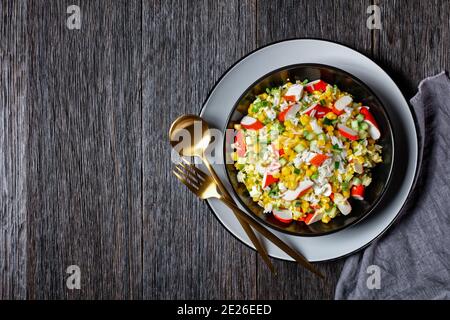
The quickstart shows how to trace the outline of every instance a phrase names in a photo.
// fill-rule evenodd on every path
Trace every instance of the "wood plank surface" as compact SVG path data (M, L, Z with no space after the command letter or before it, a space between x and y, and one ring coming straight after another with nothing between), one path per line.
M26 26L27 6L26 2L0 1L0 8L0 146L0 299L24 299L26 295L26 217L27 213L26 208L27 189L26 180L26 145L28 136L26 122L27 107L26 103L27 91L27 37Z
M366 29L366 8L370 5L370 1L349 2L345 1L330 1L326 0L318 1L297 1L293 0L281 1L259 0L257 7L257 47L273 42L288 38L302 38L309 37L326 39L339 42L350 46L365 53L370 53L371 47L371 30ZM317 264L320 271L326 276L327 280L323 281L313 276L307 271L293 263L277 261L275 265L280 274L280 278L274 278L264 270L262 264L258 263L257 299L333 299L334 291L344 260L337 261Z
M253 18L255 5L254 1L198 1L194 4L189 0L144 2L143 15L143 77L142 81L143 97L144 221L144 265L144 299L251 299L256 297L256 254L229 234L215 218L205 203L198 200L171 174L170 149L167 136L170 124L178 116L188 113L198 114L204 100L215 82L227 68L243 55L255 48L255 26Z
M68 1L30 1L28 11L30 41L29 56L30 74L28 108L30 114L27 176L28 196L28 297L33 299L62 298L86 299L91 298L142 298L142 224L141 84L140 80L141 60L141 1L79 1L82 20L81 30L69 30L66 26L66 8L74 2ZM66 289L66 267L77 264L81 270L81 290Z
M374 44L374 58L394 79L408 99L416 93L419 82L426 77L434 75L444 70L450 71L450 0L432 0L428 1L414 0L410 1L398 0L377 0L379 7L380 5L383 30L375 31Z
M293 263L274 260L280 276L273 278L254 251L245 246L224 229L204 202L199 201L171 175L170 148L167 138L170 123L181 114L198 113L211 88L223 73L237 60L252 50L272 42L295 37L315 37L336 41L352 47L374 58L395 80L409 99L414 94L420 80L450 67L450 0L365 0L361 1L303 0L234 0L230 1L138 0L23 1L3 0L0 6L0 299L134 299L331 299L344 260L318 264L318 268L328 277L324 283ZM381 9L382 30L366 29L367 7L376 3ZM66 286L66 267L77 264L81 270L81 290L69 290ZM66 28L67 6L78 4L81 10L81 31Z

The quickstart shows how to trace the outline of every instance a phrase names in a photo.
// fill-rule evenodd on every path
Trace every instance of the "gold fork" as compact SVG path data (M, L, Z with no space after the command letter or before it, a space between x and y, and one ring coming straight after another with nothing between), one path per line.
M274 234L265 228L245 213L231 201L221 195L218 190L217 185L211 176L207 175L200 169L189 163L188 164L178 163L172 173L195 194L201 199L204 200L211 198L216 198L220 200L233 210L241 219L245 221L269 240L307 269L322 278L325 277L311 265L305 258L290 247Z

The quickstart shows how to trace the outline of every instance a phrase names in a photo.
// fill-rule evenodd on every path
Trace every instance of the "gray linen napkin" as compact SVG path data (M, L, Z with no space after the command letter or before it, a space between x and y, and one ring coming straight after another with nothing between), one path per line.
M419 92L411 100L419 126L421 148L423 152L420 175L413 194L409 199L399 220L390 231L363 251L348 258L345 264L336 288L335 299L450 299L450 80L443 71L441 74L423 80L419 86ZM379 270L379 283L374 277L372 264Z

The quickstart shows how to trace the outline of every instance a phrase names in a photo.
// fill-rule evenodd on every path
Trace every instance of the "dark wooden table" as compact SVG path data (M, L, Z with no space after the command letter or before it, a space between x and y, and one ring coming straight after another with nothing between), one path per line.
M274 279L256 254L229 234L212 215L206 204L194 198L170 173L170 150L167 140L168 126L179 114L198 113L209 91L221 75L239 58L260 46L283 39L297 37L316 37L342 42L368 55L383 66L400 85L407 98L411 97L421 79L450 67L450 0L406 1L328 1L324 0L280 1L251 0L245 1L100 1L96 0L22 1L1 0L0 8L0 298L139 299L201 298L206 299L330 299L344 261L318 264L318 268L329 277L324 284L293 263L274 261L281 275ZM382 30L366 29L367 7L376 3L381 7ZM72 4L80 5L82 21L80 31L66 28L67 7ZM77 264L81 270L81 290L69 290L66 286L66 267Z

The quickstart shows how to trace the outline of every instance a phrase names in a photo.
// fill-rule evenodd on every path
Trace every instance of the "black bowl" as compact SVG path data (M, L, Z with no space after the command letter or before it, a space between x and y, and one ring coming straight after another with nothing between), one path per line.
M236 177L237 171L230 160L231 147L229 145L232 141L226 138L224 140L225 167L228 178L237 197L242 205L257 218L267 225L279 231L293 235L304 236L320 236L341 230L357 223L373 211L382 198L389 184L393 166L394 152L394 139L390 120L381 102L367 85L353 75L334 67L318 64L297 64L284 67L268 74L259 79L244 92L233 108L229 116L226 129L233 129L247 113L248 107L258 94L264 93L267 87L272 87L285 83L288 79L292 82L307 79L311 81L321 79L333 85L337 85L339 89L348 92L354 96L354 100L370 107L371 112L375 117L380 129L381 137L377 142L383 149L383 162L372 169L372 182L366 190L364 201L350 200L353 210L348 216L340 215L333 219L327 224L320 222L309 225L295 221L289 224L283 223L274 218L271 213L266 214L260 206L252 200L244 184L238 182Z

